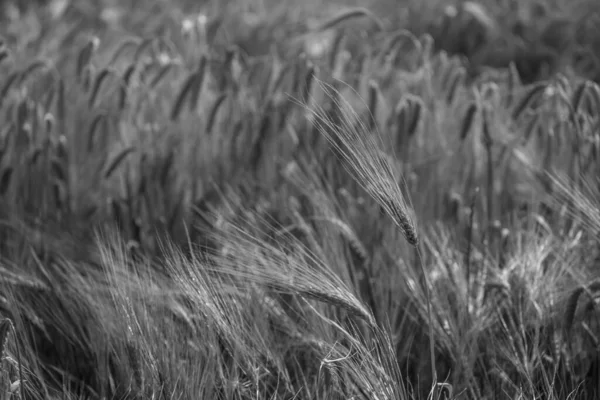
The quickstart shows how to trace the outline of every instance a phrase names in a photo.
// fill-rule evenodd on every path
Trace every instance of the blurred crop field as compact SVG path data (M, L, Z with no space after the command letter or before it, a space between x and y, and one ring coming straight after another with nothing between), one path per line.
M0 0L0 399L391 399L549 399L600 399L600 2L593 0L482 0L305 0Z

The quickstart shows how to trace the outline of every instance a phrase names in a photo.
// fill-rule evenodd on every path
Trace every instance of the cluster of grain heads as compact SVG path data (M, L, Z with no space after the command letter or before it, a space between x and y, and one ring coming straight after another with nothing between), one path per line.
M246 211L243 224L231 221L224 221L210 234L215 243L219 243L218 271L225 275L237 276L263 285L270 290L295 295L325 303L344 310L366 322L370 328L377 328L373 315L351 291L329 265L294 236L277 229L279 244L271 244L262 239L267 232L259 227L266 225L270 229L278 228L272 226L259 215L254 215Z
M416 255L415 260L419 265L426 294L432 376L434 383L437 383L437 376L435 358L435 341L431 308L431 301L428 274L425 270L418 248L419 242L416 225L413 217L413 213L400 186L401 178L396 175L390 158L384 151L385 140L376 132L371 134L349 103L342 98L334 87L323 82L319 81L320 88L331 98L340 114L341 118L334 120L322 109L316 109L315 114L315 124L320 132L327 140L337 156L341 158L345 166L354 178L379 205L384 212L400 230L408 243L415 248Z
M16 338L16 332L13 324L11 320L7 318L3 318L0 322L0 372L2 376L0 379L7 387L3 385L2 389L7 395L7 399L14 397L25 399L24 394L24 388L25 382L23 378L23 374L20 353L20 347L17 339ZM8 337L11 331L15 338L17 353L17 359L16 361L7 354L7 349ZM15 375L15 369L17 372Z

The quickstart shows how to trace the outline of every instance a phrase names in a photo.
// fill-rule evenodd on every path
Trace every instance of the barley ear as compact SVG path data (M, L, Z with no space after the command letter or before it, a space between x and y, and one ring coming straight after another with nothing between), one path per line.
M460 86L464 85L465 77L466 74L463 68L458 68L452 76L452 80L449 80L450 84L449 84L446 97L446 102L451 105L455 100L458 89Z
M4 83L4 84L0 90L0 105L1 107L9 92L15 83L19 80L20 76L20 72L13 72L8 78Z
M346 33L342 30L335 33L336 34L332 44L328 62L328 65L331 71L333 71L336 69L338 57L340 51L343 47L344 41L346 37Z
M76 76L80 83L83 81L82 76L84 68L90 63L93 56L98 47L100 42L99 38L94 36L88 42L80 51L77 59L76 72Z
M96 115L92 121L89 128L88 133L87 152L90 153L93 151L94 147L95 140L96 134L100 125L100 123L104 121L106 117L107 116L103 113Z
M461 141L464 141L471 130L475 116L478 110L478 106L477 103L472 103L468 108L466 113L462 120L461 130L460 133L460 137Z
M516 120L537 100L547 88L547 84L543 83L540 83L533 86L526 94L517 104L512 114L513 120Z
M383 209L396 225L399 227L408 243L413 246L417 246L419 242L418 237L416 230L407 214L404 211L402 206L401 206L395 201L391 199L382 199L381 201Z
M89 64L84 67L82 71L81 84L83 90L86 94L91 88L91 86L94 81L95 71L96 73L95 67L91 64Z
M6 354L6 347L8 340L8 335L10 330L10 326L11 322L8 318L4 318L0 323L0 358L4 358Z
M409 137L412 137L417 131L422 118L423 111L424 107L423 101L419 98L408 97L407 99L409 104L410 114L409 112L410 117L409 122L407 126L407 132Z
M536 113L530 120L524 129L524 144L526 144L539 126L539 124L541 117L539 113Z
M134 151L135 151L135 147L129 147L121 150L109 163L105 171L104 176L105 179L108 179L112 174L125 159L129 155Z
M202 89L203 84L207 67L207 60L205 56L203 56L200 61L197 69L195 73L195 77L191 84L192 86L190 94L189 110L190 112L196 109L200 93Z
M114 69L110 68L105 68L101 70L94 81L94 84L91 91L88 104L89 108L93 108L103 83L110 75L114 75L115 73Z
M19 80L19 84L23 84L29 77L39 70L49 70L51 67L50 61L46 60L36 60L27 67L21 74Z
M508 74L507 85L508 85L506 106L508 107L512 105L516 91L516 89L522 86L521 80L517 69L515 63L511 61L508 68Z
M577 308L579 299L585 288L582 285L574 290L569 297L565 310L563 321L564 337L567 338L569 337L573 324L575 315Z
M160 71L156 74L150 83L150 88L155 88L167 75L171 70L173 68L173 64L168 64L161 67Z
M142 41L138 38L134 37L128 37L130 38L125 38L122 42L117 45L115 50L107 65L114 65L118 60L123 53L130 47L137 47Z
M207 134L211 134L217 114L220 108L227 96L227 94L226 93L222 93L215 101L215 102L208 116L208 117L205 130Z
M136 64L131 64L125 71L121 79L121 84L119 88L119 108L122 112L126 105L127 101L127 97L130 83L133 75L136 69Z
M44 117L44 125L46 134L49 136L54 132L56 122L54 116L50 113L46 113Z
M314 79L318 68L311 63L308 64L308 69L305 75L304 82L302 89L302 98L301 96L302 101L309 102L309 97L311 93Z
M592 107L595 111L596 110L600 109L600 85L599 85L595 82L588 81L589 87L589 95L591 99L591 102L593 99L593 103Z
M342 12L328 20L324 22L321 26L317 28L317 31L320 32L327 30L334 27L339 24L347 20L359 17L366 17L372 20L376 25L379 31L383 31L383 24L372 12L365 8L360 7L356 8L353 8Z
M183 108L183 105L188 95L192 89L194 82L196 79L196 74L192 72L184 82L180 91L177 97L171 112L171 121L175 121L179 116Z
M373 131L377 126L377 117L376 119L377 112L377 108L380 96L379 87L376 81L370 80L368 83L368 90L369 94L368 99L368 112L369 116L368 120L368 124L367 126L370 131Z

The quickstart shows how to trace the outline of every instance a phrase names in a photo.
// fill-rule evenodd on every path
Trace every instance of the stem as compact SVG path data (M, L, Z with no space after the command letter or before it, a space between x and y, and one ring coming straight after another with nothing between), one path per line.
M467 296L467 315L470 307L470 301L471 263L472 241L474 226L475 204L479 192L479 188L477 187L472 197L470 208L469 225L467 233L467 247L465 255L466 274Z
M433 326L433 321L431 307L431 296L429 286L429 280L424 267L423 262L419 248L417 243L415 247L416 256L420 266L424 281L424 285L426 297L427 307L427 312L429 327L430 355L431 369L433 381L433 385L437 385L437 375L435 357L435 342Z

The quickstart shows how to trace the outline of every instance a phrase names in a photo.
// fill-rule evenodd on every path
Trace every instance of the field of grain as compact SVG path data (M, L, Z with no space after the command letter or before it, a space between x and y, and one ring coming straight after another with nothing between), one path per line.
M561 1L327 0L205 0L33 0L0 2L0 399L391 399L551 399L600 399L600 4L594 0Z

